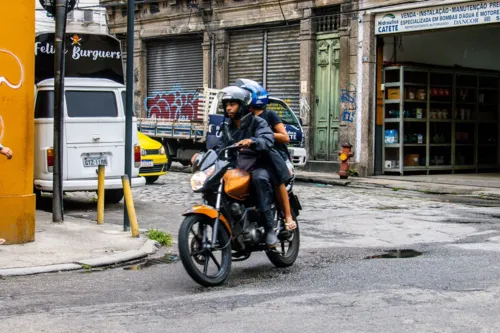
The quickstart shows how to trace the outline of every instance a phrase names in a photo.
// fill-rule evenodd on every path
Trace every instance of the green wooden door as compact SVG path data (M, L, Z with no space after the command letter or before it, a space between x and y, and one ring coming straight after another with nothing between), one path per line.
M316 47L315 99L314 118L314 156L315 160L331 161L338 159L338 149L340 118L340 105L339 100L340 90L339 86L340 44L338 34L318 35Z

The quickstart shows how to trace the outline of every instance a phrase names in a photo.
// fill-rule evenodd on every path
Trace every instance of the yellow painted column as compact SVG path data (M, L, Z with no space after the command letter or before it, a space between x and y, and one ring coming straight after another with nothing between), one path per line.
M0 154L0 237L6 240L6 244L19 244L34 241L35 235L35 196L33 192L34 154L34 51L35 29L35 1L0 1L0 143L13 150L13 157L9 160L4 156Z

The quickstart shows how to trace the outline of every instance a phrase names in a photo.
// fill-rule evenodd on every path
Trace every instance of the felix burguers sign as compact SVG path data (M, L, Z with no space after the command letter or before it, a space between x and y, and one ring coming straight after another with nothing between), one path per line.
M375 34L389 34L414 31L456 27L463 26L476 25L500 22L500 1L476 1L478 2L462 3L415 9L393 12L388 12L376 15L375 22Z

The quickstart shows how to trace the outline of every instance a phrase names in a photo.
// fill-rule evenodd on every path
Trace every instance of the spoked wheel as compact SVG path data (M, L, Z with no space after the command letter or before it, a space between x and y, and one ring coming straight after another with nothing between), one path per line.
M280 241L275 249L267 251L266 254L271 262L277 267L288 267L294 264L297 258L299 252L300 242L300 237L299 224L297 220L297 228L291 231L282 230L279 234L278 237ZM294 217L295 221L296 219L295 215Z
M204 215L192 215L185 218L180 228L178 238L179 255L184 267L193 280L204 287L216 286L224 283L229 274L231 266L231 248L230 237L228 232L221 222L219 224L216 244L212 244L213 225L215 221Z

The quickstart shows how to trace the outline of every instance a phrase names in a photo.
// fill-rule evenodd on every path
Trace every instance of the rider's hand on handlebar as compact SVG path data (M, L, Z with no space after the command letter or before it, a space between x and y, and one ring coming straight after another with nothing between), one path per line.
M253 141L250 139L245 139L240 141L236 144L238 145L236 146L249 147L253 144Z

